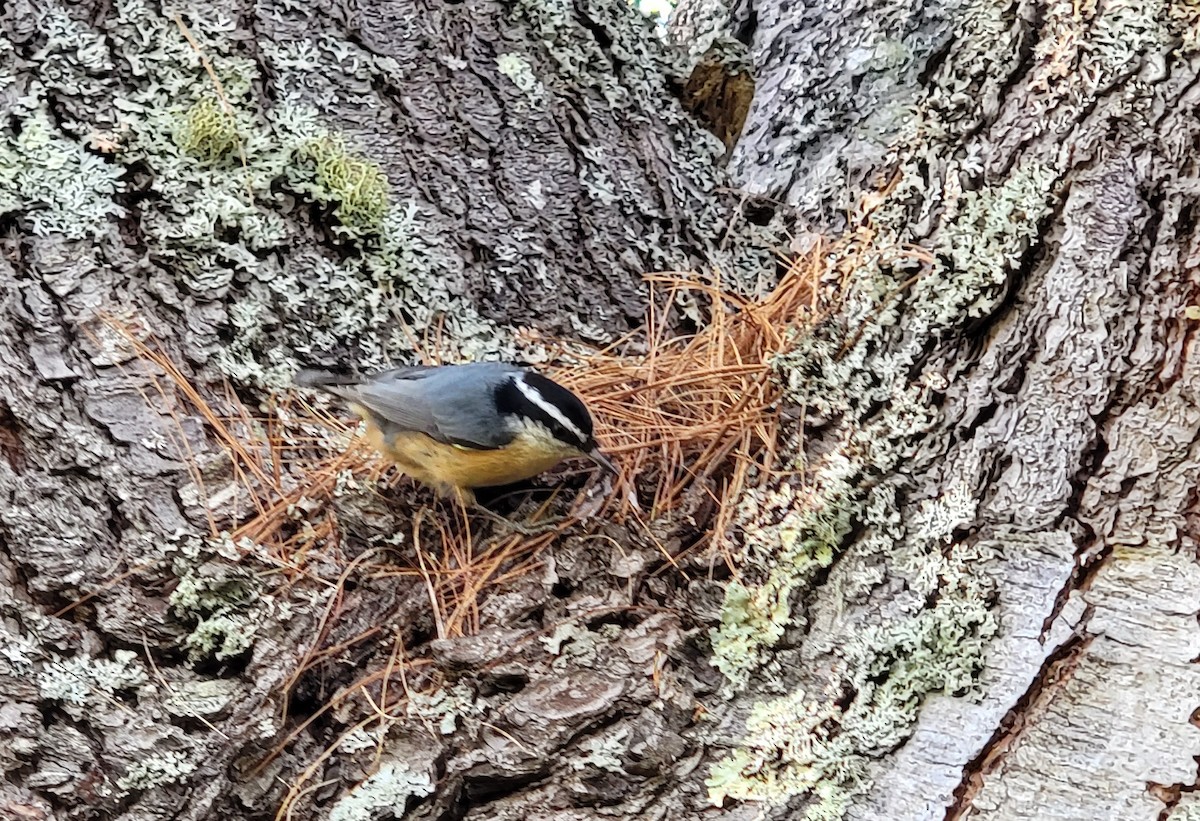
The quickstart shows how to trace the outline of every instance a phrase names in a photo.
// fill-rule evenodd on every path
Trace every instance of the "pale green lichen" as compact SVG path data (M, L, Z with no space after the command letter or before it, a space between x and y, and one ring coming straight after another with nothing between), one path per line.
M351 754L365 750L378 747L385 736L388 723L376 728L371 733L361 727L356 727L343 737L338 744L339 753Z
M788 596L795 585L774 581L749 589L740 581L733 581L726 588L720 623L711 636L713 657L712 664L723 673L728 683L735 688L744 687L750 674L761 661L761 651L777 643L792 616Z
M378 164L347 150L343 139L331 135L310 140L301 145L297 153L298 158L311 162L314 167L314 184L302 187L320 202L336 204L334 214L351 235L358 236L376 232L387 214L389 205L389 185L385 174Z
M916 285L924 322L939 326L986 314L997 294L1039 230L1040 221L1051 209L1050 193L1056 176L1052 167L1035 160L1020 163L998 186L963 193L949 206L943 229L939 234L938 251L950 259L954 267L949 271L936 271ZM953 288L945 287L943 276L953 280Z
M1075 76L1085 80L1089 90L1098 93L1141 66L1149 55L1158 52L1178 35L1167 26L1171 6L1190 5L1194 10L1195 4L1165 3L1160 0L1145 0L1145 2L1120 2L1097 4L1096 20L1086 21L1070 6L1066 6L1062 28L1079 37L1075 46L1070 36L1061 41L1056 38L1039 38L1035 59L1062 59L1062 52L1067 43L1071 43L1081 62L1075 70ZM1058 21L1048 20L1048 24L1052 26Z
M737 749L713 766L705 782L712 802L719 807L728 798L781 804L791 797L825 789L821 804L834 811L845 806L847 792L865 777L864 762L849 753L838 737L838 710L829 702L809 699L801 689L786 696L754 705L746 722L747 736L753 742ZM820 818L809 811L804 818Z
M15 109L9 114L19 122L19 133L14 137L0 136L0 217L19 210L32 232L40 236L59 234L71 239L103 236L109 229L109 218L122 216L123 210L112 201L120 186L119 179L124 169L86 151L82 145L62 137L52 124L44 104L30 110Z
M408 202L392 203L386 176L370 155L345 148L353 140L328 128L318 111L335 104L334 89L312 73L317 66L332 67L367 87L383 78L394 83L405 71L394 59L367 53L334 38L259 44L269 56L280 96L269 110L260 110L255 85L264 81L256 62L241 56L232 21L213 19L191 27L195 49L172 20L141 0L118 0L110 33L139 83L115 104L117 121L104 127L122 135L121 162L143 163L155 171L149 182L154 195L139 212L139 226L154 259L185 291L210 305L212 327L191 351L193 357L205 352L222 372L245 385L284 388L301 362L311 362L356 341L355 365L374 368L411 355L416 335L445 316L446 357L515 356L498 327L482 318L461 296L464 262L438 239L443 233L434 214ZM326 249L312 241L301 220L292 218L295 198L325 204L340 224L328 226L341 242L355 244L354 254Z
M127 791L151 789L166 784L179 782L194 772L199 765L183 751L167 751L154 754L134 762L127 767L126 774L116 781L118 788Z
M519 54L511 53L504 53L497 57L497 69L534 102L539 101L544 97L544 88L533 72L532 67L526 59Z
M109 703L114 693L136 689L147 682L148 677L135 652L128 650L115 650L112 660L82 656L77 656L65 659L56 658L43 665L36 677L40 695L46 699L55 700L76 706Z
M425 797L433 792L434 785L428 773L411 771L402 761L384 761L376 772L339 799L329 814L329 821L371 821L384 813L397 817L403 816L411 799Z
M190 107L175 135L176 142L182 150L207 163L214 164L233 158L237 154L241 141L236 119L231 113L226 111L221 102L214 97L204 97Z
M195 717L213 715L222 711L238 696L242 693L242 687L236 682L224 679L203 679L193 681L177 682L171 685L163 702L164 708L173 715L188 717Z
M778 239L772 231L742 224L733 232L729 226L730 211L719 196L709 194L724 185L723 161L726 147L679 106L663 106L661 101L673 95L669 82L687 76L689 59L682 49L668 47L654 35L650 23L626 4L602 4L588 7L589 24L581 27L576 8L563 0L521 0L508 6L513 23L527 30L529 42L541 44L542 52L521 57L535 67L537 80L547 89L566 89L563 95L578 98L580 107L595 108L598 121L612 120L621 128L654 132L672 145L673 173L661 179L674 203L688 203L671 218L683 222L670 232L645 221L661 207L660 200L646 201L640 180L632 181L623 173L619 145L597 140L577 147L576 172L580 189L597 203L600 212L625 215L631 227L624 242L641 257L644 270L718 270L726 287L751 292L762 285L763 272L771 269L770 244ZM520 234L501 238L506 248L496 250L498 257L528 258L527 247L541 238ZM611 332L580 322L579 332L604 338ZM736 238L726 244L713 239L719 237ZM506 276L509 266L501 264L499 273Z
M406 714L429 723L435 723L442 735L448 735L454 732L462 718L470 716L479 716L481 709L471 689L464 684L458 684L448 687L444 687L429 693L415 693L411 694L406 705Z
M781 805L797 795L812 798L803 816L810 821L831 821L842 817L851 800L868 788L868 762L898 745L910 732L923 698L934 691L963 696L971 691L984 664L986 647L998 628L990 608L994 594L993 583L981 569L991 557L980 551L960 547L944 558L936 549L924 559L937 567L935 585L939 597L933 607L859 630L840 652L847 681L833 684L825 698L814 699L799 689L782 698L755 705L748 720L744 742L713 767L706 781L711 801L720 806L727 798ZM854 696L846 707L837 706L838 687Z
M570 765L573 770L584 770L588 767L624 775L626 771L621 759L628 751L629 728L621 726L589 737L580 742L579 748L583 755L571 759Z
M619 626L612 624L601 624L594 630L578 621L572 620L558 625L551 635L539 639L550 654L556 656L552 664L555 670L564 672L581 667L590 667L597 660L602 647L609 644L621 634Z
M749 497L742 503L742 510L751 515L758 506L765 505L785 511L782 521L769 531L757 530L749 534L748 552L770 569L765 582L749 588L736 580L727 587L720 625L712 632L713 664L724 674L731 688L741 688L761 661L763 652L776 643L792 620L790 601L792 592L809 581L815 573L829 566L835 556L835 551L850 528L851 507L846 501L832 498L824 505L806 508L791 486L782 485L766 494L770 498Z
M222 615L210 616L199 621L184 641L184 647L188 652L189 661L195 663L203 659L226 660L238 656L247 650L253 643L255 634L261 625L244 615Z
M1185 793L1181 796L1179 804L1172 808L1166 816L1167 821L1200 821L1200 799L1196 798L1194 793Z
M244 653L252 644L264 616L261 583L240 569L226 566L207 566L200 569L182 569L179 581L169 600L172 611L182 622L191 626L191 631L183 641L192 664L208 659L226 660Z
M891 556L890 572L906 580L916 602L910 611L893 614L885 621L858 629L833 651L845 661L821 698L799 692L757 707L741 743L710 772L709 787L714 802L730 798L779 804L801 794L812 799L804 816L812 821L840 818L851 800L869 786L866 777L868 760L889 750L909 734L924 696L931 692L965 693L982 667L985 647L997 628L991 612L993 584L985 571L990 556L962 547L947 552L942 549L954 528L974 514L974 502L963 487L954 488L941 499L925 501L908 523L900 519L894 490L884 486L867 493L860 485L857 457L883 471L905 453L902 443L911 441L935 421L923 384L907 385L897 377L897 391L890 399L891 412L852 432L814 474L808 498L792 498L786 489L748 502L741 515L766 517L776 525L747 527L754 564L769 569L765 583L755 587L730 586L721 626L713 634L714 662L729 678L729 687L744 687L788 625L799 623L788 599L837 556L853 519L864 529L857 548ZM830 589L859 585L863 593L881 579L879 568L868 567L864 578L839 579ZM810 732L807 742L786 742L791 732ZM936 604L928 610L920 607L936 591ZM836 705L842 694L854 695L846 707Z

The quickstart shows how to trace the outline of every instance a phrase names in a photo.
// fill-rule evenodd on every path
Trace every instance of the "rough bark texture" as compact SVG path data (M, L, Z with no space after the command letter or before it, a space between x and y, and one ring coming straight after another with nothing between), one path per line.
M770 265L770 247L732 228L717 166L725 147L690 120L670 94L679 73L648 24L622 3L439 3L171 5L126 0L91 4L9 3L0 11L0 234L0 693L0 818L143 819L271 817L294 786L290 817L365 818L400 812L411 799L425 817L499 816L492 799L552 788L561 801L608 802L628 787L604 738L630 749L642 782L668 782L694 705L660 668L682 640L679 618L658 611L678 585L649 579L658 548L630 544L619 562L601 540L562 549L544 572L490 598L479 639L429 644L435 626L424 587L377 558L355 566L352 589L331 593L348 561L374 543L393 547L411 531L408 503L381 505L369 488L343 494L346 552L285 556L219 536L253 511L228 454L168 377L113 329L113 322L165 353L221 414L232 411L217 382L225 376L252 406L302 363L340 361L364 368L413 357L413 336L453 359L491 354L537 358L540 347L518 337L523 328L593 340L611 339L643 318L645 272L719 266L727 281L755 282ZM370 710L362 700L306 725L304 720L398 645L433 664L390 690L414 687L408 713L348 736L329 759L319 757ZM293 680L306 659L373 628L374 632Z
M730 168L750 189L797 204L815 228L849 226L855 241L834 253L849 286L841 316L799 348L791 375L794 396L831 423L808 433L813 463L813 511L790 518L776 499L763 499L752 536L764 581L739 592L717 646L754 703L720 775L723 792L779 802L778 817L923 818L1192 818L1200 737L1194 718L1200 684L1195 509L1198 437L1192 328L1184 313L1196 292L1197 52L1195 8L1169 4L985 4L808 6L755 2L757 101ZM782 630L778 643L753 641L745 653L746 626ZM777 729L791 724L817 740L788 746ZM776 619L767 604L790 600L789 617Z
M716 193L721 145L681 114L668 92L670 65L620 2L307 6L267 3L203 13L131 2L54 8L13 3L0 15L0 211L4 216L0 285L0 734L0 813L37 819L270 818L293 784L293 817L532 818L1195 818L1200 587L1193 524L1200 417L1188 306L1196 290L1197 119L1195 10L1179 4L753 4L733 12L756 65L756 101L729 168L750 191L793 204L813 232L845 231L828 255L839 308L779 365L801 420L777 486L746 498L733 540L748 556L739 584L691 581L663 570L656 546L582 538L554 546L543 568L487 598L479 636L438 641L420 581L371 571L336 599L328 589L345 565L317 557L297 584L280 586L266 557L207 537L205 506L184 457L204 465L209 490L233 483L228 464L179 396L99 320L101 310L149 332L201 383L226 373L246 393L279 384L298 360L352 358L367 365L411 352L404 324L425 331L443 316L452 354L515 353L521 325L603 340L642 314L642 271L714 265L743 288L767 277L767 254ZM394 635L420 660L404 712L364 726L361 698L303 724L304 718L390 651ZM361 543L408 522L362 498L347 523ZM179 11L237 113L238 146L214 102L213 81L172 15ZM314 643L333 648L375 625L379 633L289 681ZM371 162L385 170L393 199L385 214L373 211ZM160 433L175 414L192 454ZM218 525L239 513L231 496Z

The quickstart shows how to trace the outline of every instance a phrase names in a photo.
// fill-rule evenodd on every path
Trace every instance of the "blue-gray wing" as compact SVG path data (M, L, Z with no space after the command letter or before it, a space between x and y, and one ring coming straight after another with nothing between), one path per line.
M483 449L498 448L510 442L514 435L504 424L495 405L495 388L521 369L502 363L472 363L462 365L398 368L380 373L353 385L328 386L328 389L376 414L385 434L400 431L422 432L441 442Z

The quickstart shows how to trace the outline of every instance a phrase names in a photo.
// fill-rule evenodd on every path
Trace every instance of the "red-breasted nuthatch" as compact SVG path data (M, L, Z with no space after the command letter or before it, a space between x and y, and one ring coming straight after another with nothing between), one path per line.
M327 391L347 401L351 409L365 420L370 443L397 464L401 471L447 495L456 494L468 504L475 504L473 489L514 483L542 473L567 458L584 455L615 474L617 469L600 451L593 436L593 421L585 405L574 393L533 370L505 363L482 362L456 365L399 368L364 377L342 375L327 371L303 370L294 377L295 385Z

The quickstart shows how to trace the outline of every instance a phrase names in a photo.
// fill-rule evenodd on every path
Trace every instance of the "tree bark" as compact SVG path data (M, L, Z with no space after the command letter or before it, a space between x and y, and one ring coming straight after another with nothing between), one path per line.
M730 168L748 189L797 204L814 230L847 229L853 237L833 261L849 283L841 315L798 351L791 392L832 423L808 435L809 452L839 454L815 464L816 504L836 507L848 533L816 573L764 550L764 573L794 582L788 633L749 678L774 726L820 714L819 752L787 750L759 723L735 743L735 753L769 763L730 790L785 801L782 818L802 808L813 818L1190 818L1200 736L1195 726L1198 634L1194 516L1197 440L1190 303L1195 301L1196 10L1174 5L948 4L921 7L807 6L755 2L757 97ZM755 544L780 538L777 512L765 509ZM808 791L808 767L826 789Z
M1188 304L1195 302L1197 13L1173 4L742 5L731 16L754 61L755 99L728 173L758 200L743 220L718 168L725 148L688 118L672 96L687 70L622 3L597 2L230 6L194 13L132 1L82 6L10 4L0 16L0 235L0 694L0 818L110 819L308 818L1184 818L1194 811L1199 589L1193 520L1198 430ZM252 514L227 451L175 383L113 326L159 350L221 410L220 379L257 403L301 362L348 360L364 367L413 356L411 328L449 357L537 355L521 328L609 341L643 316L647 270L715 270L745 294L772 277L768 229L795 220L797 248L823 248L825 313L777 364L794 424L770 488L748 494L729 540L745 558L730 586L659 572L659 549L633 533L556 543L540 569L491 592L476 636L440 640L422 581L374 565L368 548L409 525L407 513L353 488L340 500L347 552L299 560L214 536ZM391 703L377 683L353 687L400 645L414 662L402 710L372 723L370 704Z
M439 645L424 585L356 555L411 531L407 505L381 505L372 488L346 488L339 503L347 544L301 556L224 536L256 511L245 490L250 461L266 468L249 485L295 482L295 466L269 453L259 429L283 418L242 425L231 439L186 396L189 384L217 416L257 410L302 362L370 367L414 359L414 347L452 359L546 355L527 331L605 342L641 321L647 301L643 273L718 265L730 280L756 281L772 249L731 224L735 212L717 167L725 148L688 118L671 95L678 71L648 23L622 3L231 3L189 8L121 0L96 4L7 4L0 15L0 234L0 568L2 817L84 819L271 818L290 794L288 817L376 818L415 803L424 815L461 817L505 792L523 793L591 755L581 746L602 727L633 743L644 734L677 740L640 753L647 774L666 766L691 708L659 705L648 674L658 644L678 643L679 626L660 615L604 636L605 655L631 654L598 674L596 658L545 650L541 628L631 600L627 581L608 576L611 548L580 544L555 556L555 569L493 597L475 643ZM365 702L319 711L400 645L424 662L485 667L466 682L413 698L407 715L384 721L385 757L362 731L322 758L364 716ZM502 675L486 667L499 635L518 644ZM227 378L242 402L221 392ZM429 692L428 674L411 686Z

